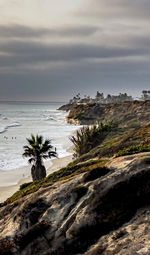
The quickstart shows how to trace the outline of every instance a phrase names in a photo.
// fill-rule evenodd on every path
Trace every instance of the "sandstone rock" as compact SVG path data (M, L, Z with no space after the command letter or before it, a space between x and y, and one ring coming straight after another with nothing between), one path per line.
M91 104L78 104L76 105L71 109L67 118L68 122L70 123L83 125L96 123L98 121L105 122L112 121L117 122L123 127L136 127L142 125L140 124L144 125L150 122L150 101L134 101L132 102L128 101L128 102L109 104L101 104L97 103Z
M149 225L150 219L150 153L143 153L135 155L114 159L104 168L97 170L100 172L81 174L69 180L56 183L49 187L43 188L33 194L27 196L10 205L0 208L0 254L32 255L36 254L44 255L48 254L55 255L77 255L81 254L88 255L109 254L114 255L118 254L122 255L133 254L150 254L150 246L149 241L150 229Z
M77 103L67 103L69 104L62 105L62 106L57 109L59 110L66 111L67 112L71 110L76 104Z

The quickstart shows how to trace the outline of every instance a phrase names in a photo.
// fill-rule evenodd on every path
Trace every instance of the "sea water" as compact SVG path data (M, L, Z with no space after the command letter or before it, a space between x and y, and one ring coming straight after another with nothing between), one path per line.
M38 103L10 102L0 103L0 104L0 170L7 171L23 167L28 165L28 159L22 157L23 150L23 146L28 144L26 138L30 138L31 134L36 135L36 134L41 135L45 138L51 139L52 145L57 148L57 151L59 158L69 155L67 151L71 144L69 137L73 131L77 129L78 127L67 123L65 119L66 119L66 112L61 111L57 110L62 103Z

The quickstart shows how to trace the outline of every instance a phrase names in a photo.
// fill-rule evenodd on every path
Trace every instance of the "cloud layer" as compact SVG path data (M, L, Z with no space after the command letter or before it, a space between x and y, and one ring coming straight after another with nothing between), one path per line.
M108 0L107 3L103 0L91 0L86 1L78 0L76 5L71 6L67 5L63 10L66 17L65 23L60 18L56 25L50 25L45 8L43 10L48 21L45 26L34 23L35 21L29 25L27 19L25 23L18 18L20 14L16 15L13 20L7 19L0 23L0 88L1 92L0 96L0 100L38 100L42 101L46 100L58 100L62 101L66 100L74 94L78 92L94 95L97 90L107 93L117 93L121 91L126 91L136 96L143 89L149 89L150 77L149 71L150 67L150 35L149 22L150 2L147 0L136 0L132 2L119 0ZM46 0L38 4L41 6L47 3ZM22 5L16 0L15 5ZM32 0L30 2L34 5L36 1ZM11 1L7 0L8 7ZM58 14L56 11L56 18ZM39 14L37 12L37 19Z

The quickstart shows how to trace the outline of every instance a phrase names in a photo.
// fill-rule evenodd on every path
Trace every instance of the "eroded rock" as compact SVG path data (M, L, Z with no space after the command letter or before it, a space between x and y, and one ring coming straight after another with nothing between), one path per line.
M144 254L148 255L150 250L149 239L150 230L149 226L150 216L150 153L143 153L135 155L123 157L112 160L106 167L98 170L99 172L91 172L79 175L69 180L56 183L49 187L43 188L36 192L19 200L15 203L4 207L0 209L0 254L17 254L15 255L36 254L44 255L48 254L55 255L73 255L77 254L96 255L101 254L105 255L128 254Z

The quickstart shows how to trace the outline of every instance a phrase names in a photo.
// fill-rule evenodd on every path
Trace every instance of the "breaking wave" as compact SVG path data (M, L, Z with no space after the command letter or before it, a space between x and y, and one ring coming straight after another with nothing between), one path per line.
M6 132L9 128L13 127L17 127L22 125L18 122L15 123L13 123L1 128L0 129L0 133L2 133Z

